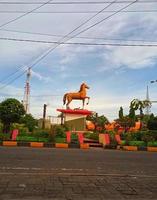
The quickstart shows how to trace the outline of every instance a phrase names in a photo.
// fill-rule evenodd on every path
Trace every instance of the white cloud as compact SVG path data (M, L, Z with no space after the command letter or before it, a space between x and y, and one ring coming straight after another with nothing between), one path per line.
M32 77L35 77L41 81L43 81L47 83L52 81L52 78L49 77L41 74L41 73L36 72L32 70L31 69L31 73Z
M104 63L105 65L99 70L111 70L112 68L116 69L121 67L133 69L147 68L153 66L151 65L155 64L155 60L153 59L157 58L157 49L148 47L149 48L135 47L115 47L113 48L112 48L108 51L104 52L103 57L104 55Z

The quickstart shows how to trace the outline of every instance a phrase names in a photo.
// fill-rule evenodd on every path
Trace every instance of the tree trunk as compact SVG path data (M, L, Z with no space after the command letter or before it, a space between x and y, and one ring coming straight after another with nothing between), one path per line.
M10 131L10 123L4 123L3 126L3 133L9 133Z

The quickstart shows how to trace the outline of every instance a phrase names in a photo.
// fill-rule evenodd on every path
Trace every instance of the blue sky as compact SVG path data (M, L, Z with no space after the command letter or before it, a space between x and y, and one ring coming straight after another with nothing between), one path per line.
M62 108L62 98L64 93L78 90L81 83L85 82L91 87L87 95L91 97L90 104L86 108L105 115L111 120L117 118L119 107L123 106L125 112L127 115L129 104L132 99L137 98L144 100L146 95L146 86L149 84L150 94L151 100L157 100L157 84L150 84L150 80L157 80L157 47L137 47L105 46L61 45L40 62L32 68L30 110L35 117L42 117L42 108L44 103L48 103L47 114L52 116L57 115L56 108ZM114 39L120 39L123 41L93 39L73 38L69 42L122 43L133 44L150 44L134 40L141 40L154 41L153 44L157 44L157 16L157 12L121 12L116 15L83 33L78 36L83 37ZM22 101L23 98L26 75L22 76L15 81L5 87L5 83L15 78L32 63L49 48L54 45L48 44L0 40L0 89L1 100L7 97L15 97ZM34 32L57 35L65 35L95 14L93 13L73 13L69 14L65 13L32 13L1 28L0 33L0 37L38 40L57 41L61 38L43 35L37 35L5 31L7 30L14 30L30 32ZM98 11L109 4L98 4L82 5L78 4L66 5L53 5L44 5L39 11L50 11L54 12L61 11ZM31 10L39 5L0 5L0 11L26 11ZM127 11L136 10L140 11L147 10L152 10L157 7L157 3L136 3L125 10ZM0 25L23 14L21 13L0 13ZM110 13L104 13L98 15L74 33L74 34L104 18L112 14ZM107 11L118 10L130 3L118 4L119 3L109 6ZM81 102L73 102L71 108L81 107ZM157 115L157 105L153 104L151 110ZM13 73L18 70L16 74L8 79L9 74ZM123 40L133 40L130 42ZM22 0L19 2L27 2Z

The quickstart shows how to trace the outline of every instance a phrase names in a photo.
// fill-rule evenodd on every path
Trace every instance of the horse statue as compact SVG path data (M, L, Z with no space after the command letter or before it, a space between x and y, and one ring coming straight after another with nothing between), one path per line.
M66 105L66 108L69 109L70 109L69 105L72 100L82 100L83 105L83 109L84 109L85 99L88 99L87 106L89 103L89 101L90 97L86 96L86 89L90 89L89 88L85 83L82 83L80 87L80 90L78 92L70 93L66 93L63 98L63 105L67 104Z

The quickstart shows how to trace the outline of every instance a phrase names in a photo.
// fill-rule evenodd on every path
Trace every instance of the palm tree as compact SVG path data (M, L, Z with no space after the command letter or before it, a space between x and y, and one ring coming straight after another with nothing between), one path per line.
M134 109L136 111L137 110L141 111L140 112L141 117L143 114L143 108L144 110L147 106L151 106L151 102L147 100L142 101L138 99L133 99L130 104L130 108Z

